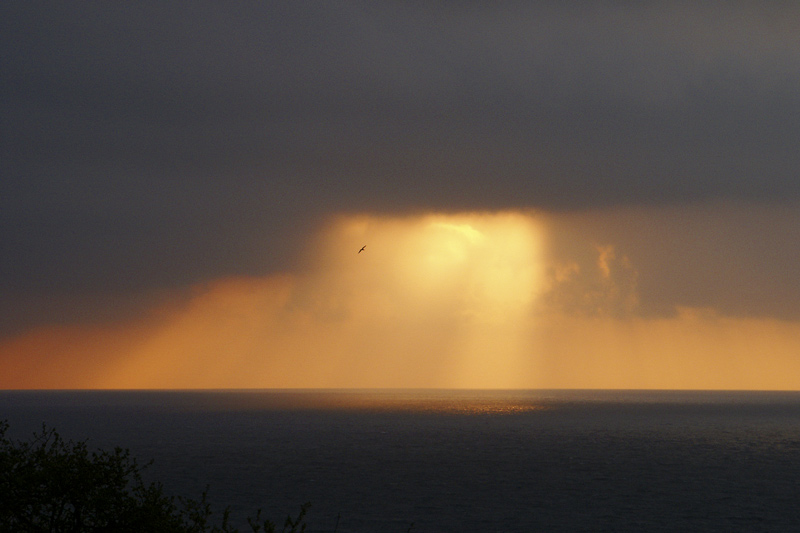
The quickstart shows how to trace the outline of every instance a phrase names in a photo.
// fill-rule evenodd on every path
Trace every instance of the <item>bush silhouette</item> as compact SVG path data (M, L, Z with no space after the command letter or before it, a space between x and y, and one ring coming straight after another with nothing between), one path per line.
M229 509L225 509L218 522L212 522L213 513L205 491L199 500L179 498L167 495L161 483L144 483L141 473L147 465L140 465L127 449L117 447L112 451L90 451L85 441L76 442L63 440L56 431L43 426L41 433L35 433L31 441L12 441L7 438L8 423L0 420L0 532L55 533L239 533L230 525ZM288 516L282 531L295 533L304 531L306 527L304 519L308 504L304 504L295 520ZM262 520L260 509L255 518L247 518L253 533L272 533L276 531L273 522Z

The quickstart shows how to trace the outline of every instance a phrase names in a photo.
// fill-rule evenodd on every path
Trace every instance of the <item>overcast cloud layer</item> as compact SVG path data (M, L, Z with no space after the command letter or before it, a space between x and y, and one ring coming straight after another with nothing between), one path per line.
M562 213L610 208L669 207L716 201L764 205L792 205L800 199L800 8L791 2L657 2L638 4L618 2L410 3L342 2L177 3L160 1L128 3L4 2L0 8L0 299L6 330L67 315L90 318L118 308L114 294L129 298L229 275L263 274L292 268L301 242L329 214L339 212L391 213L526 208ZM754 275L767 289L791 298L800 282L784 262L779 277L742 272L735 283ZM788 240L762 253L786 262L799 256ZM684 301L699 305L721 303L688 287ZM644 280L644 295L666 301L655 281ZM776 315L797 314L792 303L782 301ZM641 261L657 264L657 255L641 253ZM100 295L109 300L105 312L96 302ZM92 301L83 310L77 293ZM751 242L765 242L750 229ZM798 219L791 211L781 221Z

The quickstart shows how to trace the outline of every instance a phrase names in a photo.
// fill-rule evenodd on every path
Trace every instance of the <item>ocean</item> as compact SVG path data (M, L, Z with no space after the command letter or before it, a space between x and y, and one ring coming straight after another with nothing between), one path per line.
M278 525L309 501L308 532L372 533L505 532L688 532L768 532L800 530L800 393L776 392L596 391L554 390L510 391L380 390L249 390L245 391L0 391L0 419L9 420L11 438L27 439L45 423L69 439L88 440L90 448L126 447L142 461L153 460L146 476L163 482L170 493L197 498L208 485L210 501L219 512L229 504L239 522L259 508Z

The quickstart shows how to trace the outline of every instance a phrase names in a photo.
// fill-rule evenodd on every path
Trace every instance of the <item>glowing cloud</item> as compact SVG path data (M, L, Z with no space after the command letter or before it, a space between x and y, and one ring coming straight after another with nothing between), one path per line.
M296 387L613 388L800 389L800 325L797 321L727 317L712 309L682 308L672 315L648 316L638 314L638 268L614 242L579 239L555 226L554 218L519 212L421 215L398 217L343 215L331 221L308 246L302 266L294 273L260 278L224 279L196 287L188 299L184 293L139 319L104 326L41 328L0 342L0 388L292 388Z

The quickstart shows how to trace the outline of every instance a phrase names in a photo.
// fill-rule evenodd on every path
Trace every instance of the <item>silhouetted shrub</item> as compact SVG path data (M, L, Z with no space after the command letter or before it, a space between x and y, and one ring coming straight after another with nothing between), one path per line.
M223 512L218 523L212 522L212 510L205 491L199 500L169 497L160 483L144 483L141 472L148 465L140 465L127 449L117 447L112 451L89 451L86 442L65 441L55 430L43 427L41 433L35 433L31 441L12 441L7 438L8 422L0 421L0 532L51 533L238 533L230 524L228 508ZM305 531L306 503L296 519L287 518L283 531L295 533ZM262 521L260 509L255 519L247 518L253 532L274 533L275 525L267 519Z

